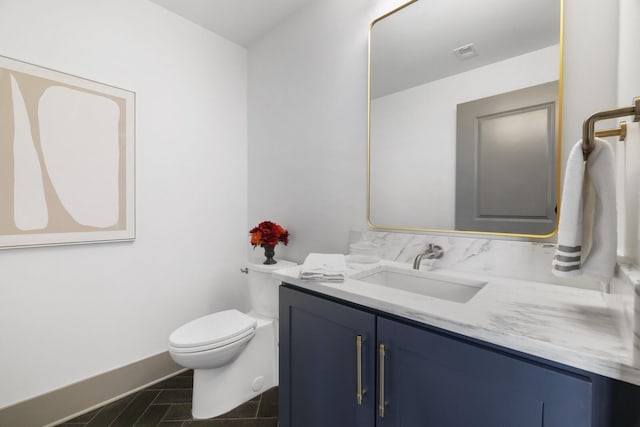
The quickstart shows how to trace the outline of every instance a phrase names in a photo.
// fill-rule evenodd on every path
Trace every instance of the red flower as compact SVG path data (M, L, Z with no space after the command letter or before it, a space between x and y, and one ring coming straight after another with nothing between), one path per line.
M274 246L281 242L287 245L289 235L288 231L276 223L269 221L264 221L250 230L251 239L250 242L255 247L259 245L262 246Z

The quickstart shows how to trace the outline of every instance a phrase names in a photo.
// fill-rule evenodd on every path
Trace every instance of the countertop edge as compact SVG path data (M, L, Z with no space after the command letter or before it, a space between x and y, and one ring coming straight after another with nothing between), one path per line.
M413 321L445 330L473 339L479 340L511 350L527 354L578 369L640 386L640 369L621 360L612 360L596 354L589 354L550 342L540 340L523 335L511 334L451 319L446 319L428 312L410 312L407 308L388 301L382 302L366 295L356 294L348 290L337 288L335 283L302 280L296 275L300 267L289 268L272 273L277 280L349 302L367 307ZM540 283L540 285L559 286Z

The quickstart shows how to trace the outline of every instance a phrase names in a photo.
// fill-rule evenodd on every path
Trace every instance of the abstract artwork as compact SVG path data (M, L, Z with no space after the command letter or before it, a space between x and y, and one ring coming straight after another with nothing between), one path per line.
M135 238L135 93L125 90L23 62L0 56L0 248L131 240Z

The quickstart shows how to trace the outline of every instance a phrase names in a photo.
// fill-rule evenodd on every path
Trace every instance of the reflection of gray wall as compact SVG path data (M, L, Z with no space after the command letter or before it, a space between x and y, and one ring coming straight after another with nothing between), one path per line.
M377 225L454 229L455 186L456 112L457 104L558 79L558 46L554 46L397 93L372 101L371 118L372 173L371 220Z

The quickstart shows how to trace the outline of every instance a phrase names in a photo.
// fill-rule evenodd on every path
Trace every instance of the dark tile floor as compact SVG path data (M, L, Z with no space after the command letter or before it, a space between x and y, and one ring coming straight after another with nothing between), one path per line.
M193 371L186 371L152 386L68 421L58 425L66 427L189 427L193 426L202 427L278 427L278 387L274 388L232 410L228 413L215 418L204 420L193 420L190 413L191 409Z

